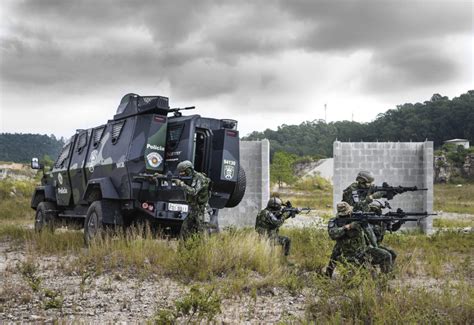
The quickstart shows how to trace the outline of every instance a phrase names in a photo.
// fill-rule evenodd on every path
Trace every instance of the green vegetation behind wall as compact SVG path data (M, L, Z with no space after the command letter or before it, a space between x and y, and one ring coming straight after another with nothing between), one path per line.
M422 141L429 140L434 141L435 147L440 147L446 139L463 138L474 142L474 89L466 93L452 99L435 93L431 99L422 103L406 103L379 115L375 120L369 123L360 123L352 121L340 121L327 123L322 120L307 121L297 125L281 125L275 130L268 129L262 132L254 132L242 139L247 140L268 139L271 144L271 153L283 151L300 156L306 155L332 157L333 142L337 139L341 141L370 141Z

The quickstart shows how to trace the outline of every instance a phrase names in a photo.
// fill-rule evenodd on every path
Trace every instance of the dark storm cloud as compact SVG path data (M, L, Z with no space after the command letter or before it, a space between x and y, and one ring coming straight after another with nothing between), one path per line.
M2 36L0 70L3 82L10 87L24 88L67 87L68 91L80 91L122 83L129 79L144 84L155 84L165 79L181 96L198 98L232 93L255 72L245 70L247 60L257 58L263 62L284 52L299 51L344 55L363 49L373 53L373 62L387 77L377 75L375 70L366 81L366 89L375 90L382 81L394 76L412 85L418 83L438 83L454 77L454 64L449 57L435 55L436 47L425 51L426 38L435 41L449 35L469 33L472 21L472 6L471 2L401 1L283 1L177 1L87 0L78 1L48 0L39 1L28 0L14 3L8 24L8 33ZM257 87L266 87L277 77L265 70ZM412 53L405 53L408 43L419 42L420 46L408 48Z
M62 0L47 0L41 1L29 0L22 3L17 11L46 20L50 19L64 22L64 27L80 28L92 25L100 33L101 28L107 28L122 27L127 25L136 26L144 26L150 30L157 41L170 45L178 43L185 38L202 23L199 16L199 11L206 11L212 1L200 1L178 0L169 1L165 0L144 0L140 1L128 0L103 0L99 1L93 0L66 1Z
M387 46L391 47L395 44L409 40L429 38L439 38L447 35L459 33L470 33L472 26L472 2L465 1L389 0L385 1L373 0L359 0L335 1L331 0L317 1L283 1L279 3L296 19L304 21L307 27L307 32L302 38L301 46L310 50L324 51L329 50L342 50L366 48L380 49Z
M379 52L373 56L373 69L367 72L364 85L366 90L377 92L392 92L400 90L404 88L415 87L418 85L433 86L455 78L463 67L457 65L447 54L443 54L436 45L428 44L409 45Z

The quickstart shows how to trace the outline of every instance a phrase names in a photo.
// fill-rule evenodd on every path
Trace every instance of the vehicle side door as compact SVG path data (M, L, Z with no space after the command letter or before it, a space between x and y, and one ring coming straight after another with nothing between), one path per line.
M70 165L71 158L71 154L76 141L77 135L73 135L71 139L66 142L61 151L57 159L54 164L52 172L53 179L53 183L55 188L57 203L58 206L66 206L70 205L72 196L71 184L69 176L68 169Z
M86 158L90 147L92 130L88 129L80 132L77 137L77 140L71 154L72 155L70 164L69 173L71 184L73 199L75 205L80 204L86 202L82 202L83 195L87 184L86 174L84 168L85 168Z

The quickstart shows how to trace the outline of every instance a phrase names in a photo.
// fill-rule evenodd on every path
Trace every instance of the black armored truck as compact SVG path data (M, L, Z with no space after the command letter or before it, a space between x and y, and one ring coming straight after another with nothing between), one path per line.
M208 222L215 229L219 209L237 206L245 194L246 180L245 173L239 162L239 134L236 120L207 118L196 115L183 116L182 111L195 108L170 108L168 98L160 96L142 96L127 93L122 99L114 117L105 124L89 129L79 130L65 143L50 172L44 172L40 187L35 188L30 207L36 210L35 230L40 231L45 227L52 229L60 224L84 227L84 237L87 242L103 229L110 226L127 227L139 221L145 221L174 233L179 233L181 225L190 212L182 189L173 183L173 179L180 178L175 168L179 162L186 160L193 162L195 170L204 173L211 179ZM32 168L37 169L43 168L36 158L32 158Z

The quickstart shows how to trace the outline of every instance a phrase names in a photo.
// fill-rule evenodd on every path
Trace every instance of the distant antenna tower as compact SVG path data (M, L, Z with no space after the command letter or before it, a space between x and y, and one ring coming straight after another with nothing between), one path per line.
M352 110L352 122L354 122L354 112Z
M326 124L327 122L327 104L324 104L324 108L325 120L324 118Z

